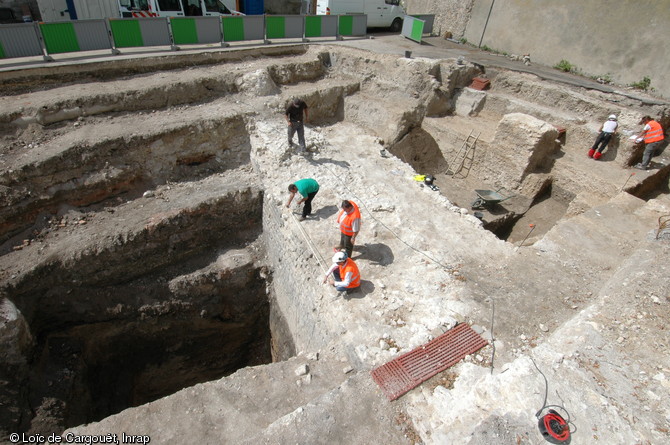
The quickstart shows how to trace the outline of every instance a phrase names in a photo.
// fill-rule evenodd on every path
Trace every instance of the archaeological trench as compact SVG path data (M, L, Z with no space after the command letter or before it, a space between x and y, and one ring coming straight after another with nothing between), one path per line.
M1 306L0 430L4 441L10 433L53 434L69 430L92 434L127 431L150 435L153 443L458 443L460 436L482 444L493 430L504 443L539 443L532 415L541 404L543 384L523 357L538 347L561 349L570 335L588 325L584 315L617 318L607 312L630 296L616 291L618 282L635 282L631 266L651 261L662 278L667 269L668 234L658 223L668 212L669 165L661 154L648 172L630 170L643 149L629 140L641 115L650 114L670 126L669 108L662 102L545 82L536 76L450 59L406 58L339 46L294 45L58 65L2 73L0 178ZM631 345L619 369L597 370L587 352L563 352L561 361L535 356L555 383L561 367L572 362L574 389L563 394L584 432L591 421L617 429L619 436L598 433L603 443L660 443L667 438L668 414L649 393L667 396L667 385L642 391L634 402L612 389L608 408L591 412L577 401L603 389L588 373L597 373L610 387L630 369L645 371L645 354L666 352L646 373L668 372L668 331L661 328L653 341L634 343L635 336L602 330L604 350ZM459 323L469 323L490 343L475 356L391 403L370 378L370 370L429 341ZM334 219L342 198L360 203L364 224L354 256L364 279L359 293L340 299L321 281L338 235ZM467 375L472 386L494 372L497 377L532 383L536 404L528 408L530 423L517 410L482 413L458 391ZM293 95L309 103L308 154L299 154L287 144L283 108ZM304 176L320 181L314 217L298 224L295 211L284 208L287 185ZM617 113L622 130L598 163L584 156L602 120ZM654 327L667 312L667 281L650 279L649 295L662 301L640 310ZM477 210L470 207L477 190L498 190L507 200ZM489 78L491 87L484 91L468 88L476 76ZM457 413L438 401L445 397L464 400ZM413 176L433 175L439 190L431 190ZM633 422L627 413L638 408L646 413ZM616 303L602 306L603 292Z

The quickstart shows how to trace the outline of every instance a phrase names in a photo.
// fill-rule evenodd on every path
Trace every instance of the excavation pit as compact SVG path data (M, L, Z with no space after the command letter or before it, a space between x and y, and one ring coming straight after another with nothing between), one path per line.
M41 246L33 267L26 271L15 270L5 291L25 321L25 334L14 341L27 352L23 363L18 363L20 392L16 393L14 425L18 430L45 433L101 419L129 407L144 404L173 393L185 387L226 376L243 367L268 363L283 351L272 351L271 325L281 323L276 312L271 321L268 270L258 261L262 257L261 224L262 193L255 187L239 187L248 180L246 172L230 171L226 175L156 187L152 196L142 197L96 213L65 212L59 225L13 254L32 258L31 247Z
M12 385L0 386L1 400L22 400L17 411L0 411L1 429L52 433L84 422L72 431L110 433L130 425L157 443L186 440L201 443L294 443L325 436L349 443L400 442L404 440L366 371L420 345L462 322L496 327L496 373L501 363L511 364L506 377L519 372L515 359L541 344L598 298L598 284L615 280L632 250L618 244L625 236L642 240L654 206L620 190L623 159L632 150L624 140L605 162L587 164L582 145L601 114L607 115L613 103L593 95L587 106L571 111L551 108L586 93L565 92L530 76L505 73L483 94L466 91L481 65L376 54L355 48L297 46L267 57L259 50L246 50L232 61L182 69L184 64L147 60L138 78L99 74L106 82L28 93L3 102L2 131L12 150L3 152L1 225L4 243L0 267L3 297L20 311L7 323L14 331L2 339L13 353L8 362ZM361 289L353 296L340 298L322 281L339 236L334 220L343 198L359 203L365 223L353 255L361 271ZM287 146L283 106L295 95L309 103L308 154ZM311 176L321 184L312 215L299 222L300 208L285 209L288 183ZM483 221L473 216L474 189L499 189L515 197L485 211ZM440 419L436 431L451 425L438 391L422 390L427 406L440 405L434 414L412 420ZM518 78L537 89L533 104L510 88ZM469 134L479 136L472 155L459 160L457 153ZM658 178L641 194L653 201L665 197ZM453 375L482 368L489 358L472 358ZM515 250L530 224L535 222L537 236ZM439 192L413 179L431 173ZM532 400L540 390L524 384L517 391ZM402 401L419 412L418 390ZM555 125L567 129L559 144ZM626 188L643 183L638 174ZM601 215L607 216L608 230L603 232ZM496 321L489 318L494 299ZM555 351L570 360L571 351Z

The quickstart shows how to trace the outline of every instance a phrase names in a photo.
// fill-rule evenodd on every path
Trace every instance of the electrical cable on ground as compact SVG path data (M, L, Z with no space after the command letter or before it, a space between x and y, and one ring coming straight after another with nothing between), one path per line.
M490 297L492 304L491 328L491 342L492 348L491 361L490 370L491 374L493 373L495 352L495 339L493 333L494 320L495 312L495 302L493 298L494 297Z
M576 431L575 425L572 423L570 414L564 406L560 405L547 405L548 387L548 381L545 375L539 368L533 358L529 356L531 361L537 370L542 376L545 382L545 391L543 405L535 414L541 432L546 440L552 443L569 443L571 438L571 434ZM567 415L567 419L563 419L555 410L549 409L548 414L542 416L543 411L548 408L556 408L561 410ZM571 425L575 429L570 429Z
M324 273L329 269L324 266L325 262L314 246L313 242L291 210L291 216L293 220L297 225L300 231L317 261L321 267Z
M349 189L344 181L339 178L331 169L324 165L324 166L342 185L346 189L349 194L355 198L357 203L364 208L372 219L381 225L393 235L397 239L408 247L429 259L429 260L445 269L451 269L450 266L445 265L436 259L415 247L411 245L405 241L397 234L390 228L380 220L374 216L365 203L354 193Z

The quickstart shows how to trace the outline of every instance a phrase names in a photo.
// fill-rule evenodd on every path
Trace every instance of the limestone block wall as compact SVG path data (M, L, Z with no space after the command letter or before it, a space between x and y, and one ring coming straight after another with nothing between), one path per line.
M540 168L549 160L549 156L555 149L558 130L550 124L528 115L520 113L512 113L504 116L498 125L494 139L491 144L492 148L486 151L486 156L480 170L480 176L484 176L491 182L506 188L518 188L526 176Z
M664 56L663 38L670 24L670 0L613 1L601 0L584 1L570 0L558 2L551 0L527 1L523 0L404 0L405 7L410 14L427 13L436 15L434 27L435 33L442 35L449 30L455 39L465 38L470 44L482 45L511 54L530 54L533 61L553 67L563 59L567 60L586 75L595 76L609 75L615 82L624 85L640 81L647 75L655 91L664 97L670 97L670 59Z
M271 297L273 301L272 329L274 338L273 343L275 347L288 348L294 345L296 351L317 351L327 344L329 336L324 328L326 320L320 318L320 299L316 297L322 294L322 286L314 276L314 270L318 268L317 260L310 253L309 246L302 236L297 225L290 214L281 211L281 207L274 197L267 196L264 203L263 232L267 253L268 264L273 272ZM289 267L282 266L289 263Z
M667 36L667 31L670 24L670 0L612 1L600 0L588 1L570 0L558 2L551 0L475 0L464 35L470 43L477 45L480 41L491 48L513 54L530 54L533 61L552 67L564 59L575 65L586 75L599 76L609 75L616 83L627 84L640 81L647 75L651 80L651 86L664 97L670 97L670 59L664 56L663 36ZM442 3L434 0L428 3ZM412 6L419 1L411 1Z
M475 0L405 0L405 5L406 9L409 14L435 14L434 30L434 34L444 35L446 32L450 32L453 38L457 39L463 36L465 32Z

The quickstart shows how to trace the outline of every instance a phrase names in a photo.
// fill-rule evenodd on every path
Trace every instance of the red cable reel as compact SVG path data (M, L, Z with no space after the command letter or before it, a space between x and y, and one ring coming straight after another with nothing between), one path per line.
M553 444L569 444L571 440L570 427L563 417L554 410L550 409L547 414L539 418L538 425L540 431L545 440Z

